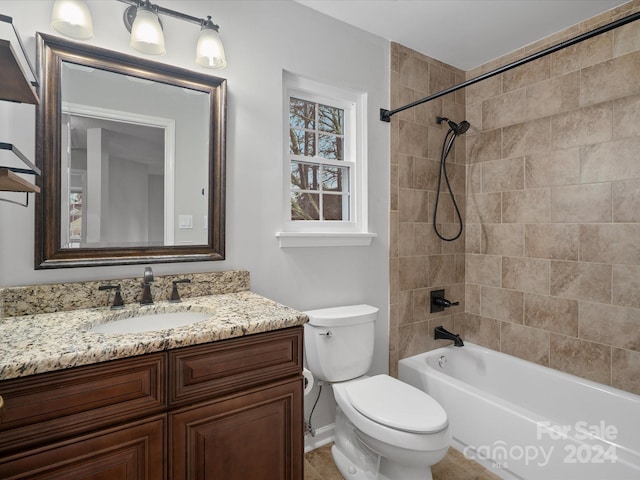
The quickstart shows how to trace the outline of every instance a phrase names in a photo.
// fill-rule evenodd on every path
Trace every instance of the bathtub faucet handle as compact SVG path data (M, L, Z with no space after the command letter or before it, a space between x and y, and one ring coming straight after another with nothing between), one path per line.
M440 298L436 297L435 299L434 297L433 303L439 306L446 308L459 305L459 302L452 302L444 298Z
M436 290L432 290L430 293L430 298L431 302L430 307L430 312L433 313L441 312L448 308L459 305L461 302L452 302L445 298L445 293L444 289L440 289Z

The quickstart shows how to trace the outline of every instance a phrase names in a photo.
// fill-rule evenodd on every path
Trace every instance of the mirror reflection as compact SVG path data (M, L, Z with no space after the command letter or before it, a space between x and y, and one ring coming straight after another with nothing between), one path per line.
M61 74L62 119L61 124L61 213L61 248L81 248L163 246L186 244L205 245L207 240L208 122L208 93L87 67L62 61Z
M44 174L38 178L43 193L36 197L36 228L35 265L36 269L148 263L223 260L225 255L225 181L226 80L205 74L43 34L37 34L37 48L40 103L36 111L37 148L36 163Z

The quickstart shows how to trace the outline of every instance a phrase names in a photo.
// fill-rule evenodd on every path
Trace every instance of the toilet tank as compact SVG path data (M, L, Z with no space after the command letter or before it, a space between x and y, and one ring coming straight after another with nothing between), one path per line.
M304 338L307 367L317 379L332 382L339 382L359 377L368 371L372 363L375 337L375 322L378 312L378 308L365 304L313 310L304 312L309 318L309 322L304 325Z

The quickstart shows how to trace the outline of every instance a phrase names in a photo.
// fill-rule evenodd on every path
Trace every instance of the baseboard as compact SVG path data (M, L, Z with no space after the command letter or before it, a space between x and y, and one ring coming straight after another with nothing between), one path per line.
M314 450L323 446L333 441L334 439L334 423L326 426L316 429L316 433L315 438L308 433L305 434L305 453Z

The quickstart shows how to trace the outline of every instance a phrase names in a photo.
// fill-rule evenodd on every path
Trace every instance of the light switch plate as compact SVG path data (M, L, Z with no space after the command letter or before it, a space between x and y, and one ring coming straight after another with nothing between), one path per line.
M179 215L179 228L182 229L192 229L193 227L193 216L191 215Z

